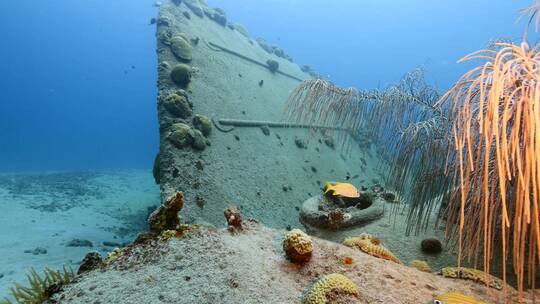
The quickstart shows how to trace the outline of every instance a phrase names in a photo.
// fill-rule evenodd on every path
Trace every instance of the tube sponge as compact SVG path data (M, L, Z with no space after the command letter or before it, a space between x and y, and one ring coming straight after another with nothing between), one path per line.
M357 297L359 296L358 288L350 279L345 276L340 274L334 273L325 276L317 281L310 289L304 299L303 304L324 304L328 303L328 296L330 292L337 293L341 295L347 295Z

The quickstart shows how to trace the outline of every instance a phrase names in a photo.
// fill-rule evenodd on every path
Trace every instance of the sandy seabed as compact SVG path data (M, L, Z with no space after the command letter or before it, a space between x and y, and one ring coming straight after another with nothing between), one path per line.
M138 232L145 229L148 208L159 204L159 188L155 184L150 170L100 171L64 173L15 174L4 174L0 175L0 260L0 299L8 295L10 287L16 282L26 284L26 273L31 267L39 271L45 267L56 269L66 265L76 270L80 261L89 250L96 250L103 254L131 241Z
M120 257L101 269L94 270L79 277L76 283L66 286L63 292L54 296L61 303L223 303L231 304L250 303L267 303L280 304L301 303L307 291L316 280L328 274L337 273L345 275L359 287L359 297L351 301L338 303L393 303L416 304L429 303L437 295L453 290L493 303L515 303L515 298L511 298L506 302L502 291L491 289L475 282L450 279L370 256L355 249L313 237L314 249L311 260L302 266L291 263L286 259L281 246L286 231L268 228L252 222L245 231L232 233L225 229L203 228L169 240L156 240L140 245L130 246ZM353 260L351 265L342 263L345 256Z

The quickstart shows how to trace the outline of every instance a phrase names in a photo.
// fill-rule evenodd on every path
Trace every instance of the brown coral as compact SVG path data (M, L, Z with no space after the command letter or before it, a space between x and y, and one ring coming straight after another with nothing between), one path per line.
M224 215L227 221L229 230L241 230L243 229L242 224L242 217L239 211L236 206L231 206L224 211Z
M151 214L148 220L149 225L152 232L159 233L166 230L175 230L178 226L180 222L179 213L182 208L184 203L183 196L183 192L178 192L172 196L162 205Z
M313 250L313 243L311 237L305 233L301 230L297 229L292 229L286 236L283 242L283 249L285 252L287 257L291 262L296 263L304 263L308 262L311 258Z
M93 251L86 254L81 263L77 272L77 274L80 274L91 271L98 268L102 265L103 265L103 261L101 256L99 252Z

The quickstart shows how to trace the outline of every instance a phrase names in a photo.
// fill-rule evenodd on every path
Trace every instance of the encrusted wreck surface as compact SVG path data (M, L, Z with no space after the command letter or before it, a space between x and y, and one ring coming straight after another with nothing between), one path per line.
M281 49L272 47L260 39L246 37L246 29L227 20L224 11L211 9L202 2L192 1L163 1L157 23L159 70L159 89L158 108L161 136L159 157L154 171L161 184L163 201L178 190L185 193L184 220L191 223L204 222L222 226L222 213L229 205L235 205L248 217L254 217L273 227L298 226L298 210L304 200L319 193L326 180L349 180L359 185L371 186L372 179L379 178L374 169L375 160L367 147L361 149L358 144L353 145L351 155L360 156L348 158L331 140L326 140L330 134L324 135L318 132L312 137L308 129L257 127L235 127L231 132L222 132L212 123L224 118L233 119L267 121L281 121L285 103L289 94L299 83L299 79L311 78L295 63L291 62ZM274 61L278 63L277 72L257 63L272 62L272 68L276 68ZM185 67L179 63L191 67L191 77L185 74ZM224 131L230 130L231 126L219 126ZM173 69L175 82L170 77Z
M324 276L335 273L344 275L358 287L358 296L355 303L399 303L412 304L427 303L436 296L452 290L471 296L489 303L516 303L512 298L505 302L502 291L491 289L487 290L485 286L471 281L451 279L373 257L355 249L313 237L313 254L309 262L302 265L294 264L287 259L281 247L286 231L275 230L250 222L241 233L232 233L225 229L192 228L169 239L159 238L123 250L119 257L104 268L85 273L54 298L61 298L60 303L279 303L300 303L315 282ZM509 294L514 293L510 287Z

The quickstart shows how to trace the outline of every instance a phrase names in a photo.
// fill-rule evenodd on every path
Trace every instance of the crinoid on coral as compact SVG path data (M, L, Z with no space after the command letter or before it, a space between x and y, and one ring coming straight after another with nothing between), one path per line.
M345 276L341 274L334 273L325 276L314 283L307 293L303 301L303 304L324 304L329 303L328 298L334 292L340 295L349 296L355 298L359 297L359 291L357 286L350 279Z
M54 294L60 291L64 285L69 284L73 279L75 275L71 269L64 267L63 270L57 271L46 268L41 276L35 269L31 269L28 275L27 275L29 286L25 287L19 284L15 284L15 286L11 288L11 296L15 299L15 303L26 304L40 304L46 301ZM0 303L4 304L13 302L8 299L6 299Z

